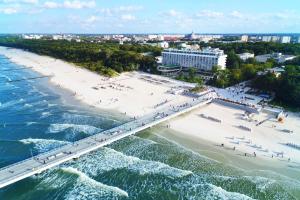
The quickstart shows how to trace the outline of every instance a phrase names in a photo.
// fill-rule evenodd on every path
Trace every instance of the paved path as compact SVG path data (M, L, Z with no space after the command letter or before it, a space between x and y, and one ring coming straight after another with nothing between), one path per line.
M50 151L16 163L0 169L0 188L7 186L18 181L34 175L65 162L73 159L78 158L82 155L98 149L106 145L143 130L156 125L160 123L192 110L208 103L212 100L205 97L208 96L204 95L197 99L193 99L189 102L179 105L170 106L158 112L147 115L124 124L78 141Z

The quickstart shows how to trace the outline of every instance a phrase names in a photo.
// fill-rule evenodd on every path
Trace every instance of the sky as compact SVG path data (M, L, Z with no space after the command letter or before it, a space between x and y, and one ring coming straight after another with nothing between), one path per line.
M0 33L104 33L189 33L193 31L196 33L300 33L300 0L0 0Z

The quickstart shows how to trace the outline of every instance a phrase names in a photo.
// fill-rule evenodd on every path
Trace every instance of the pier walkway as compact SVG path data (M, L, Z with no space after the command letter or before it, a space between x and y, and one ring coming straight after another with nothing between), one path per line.
M40 154L25 160L16 163L0 169L0 188L2 188L18 181L39 173L70 160L78 158L83 155L98 149L113 142L134 134L185 113L202 106L211 102L207 95L202 96L191 100L183 104L169 106L159 112L154 113L138 118L114 128L101 132L97 134L69 144L45 153Z

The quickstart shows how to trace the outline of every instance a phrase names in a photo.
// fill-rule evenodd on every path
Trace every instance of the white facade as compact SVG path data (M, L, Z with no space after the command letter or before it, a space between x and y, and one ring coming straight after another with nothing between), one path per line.
M267 62L268 59L273 59L277 62L279 63L283 63L289 60L292 60L297 57L293 55L284 55L281 53L274 53L272 54L259 55L254 58L259 62Z
M168 49L163 51L162 54L162 64L165 65L172 65L184 67L188 67L186 68L192 67L196 68L200 70L204 70L208 71L212 70L212 67L217 65L224 69L226 68L226 63L227 55L223 53L225 52L223 50L217 49L207 48L201 51L191 50L186 50Z
M241 53L243 54L238 54L238 55L240 58L241 59L244 61L245 61L250 58L254 58L255 55L250 53Z
M291 37L289 36L283 36L281 39L281 43L290 43L291 41Z
M242 35L241 37L241 41L244 42L248 42L248 37L249 39L248 35Z
M163 49L169 48L169 43L164 41L164 42L159 43L161 48L165 48Z
M272 36L272 37L271 41L274 42L279 42L280 41L280 37L278 36Z
M271 42L272 38L272 36L263 36L262 39L263 42Z

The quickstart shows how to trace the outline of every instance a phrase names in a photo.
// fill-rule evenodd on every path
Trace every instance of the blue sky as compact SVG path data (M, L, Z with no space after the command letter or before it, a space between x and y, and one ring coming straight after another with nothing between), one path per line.
M272 33L276 32L289 33L300 33L300 0L71 0L0 0L0 33L111 33L187 33L193 31L199 33Z

